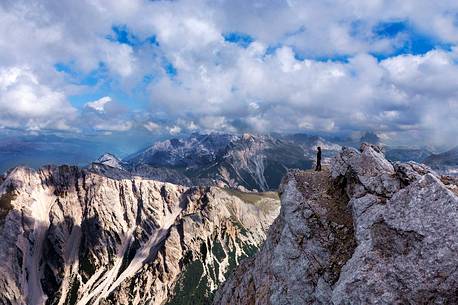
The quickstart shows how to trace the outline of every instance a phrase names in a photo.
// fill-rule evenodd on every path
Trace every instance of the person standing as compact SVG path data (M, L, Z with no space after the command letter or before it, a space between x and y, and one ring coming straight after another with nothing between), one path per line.
M316 166L315 171L321 171L321 147L318 146L317 149L317 155Z

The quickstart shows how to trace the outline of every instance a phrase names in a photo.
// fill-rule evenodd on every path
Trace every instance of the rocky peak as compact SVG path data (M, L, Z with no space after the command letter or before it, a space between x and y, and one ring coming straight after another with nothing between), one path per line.
M174 183L180 181L186 184L196 185L201 184L224 185L234 188L242 187L246 189L264 191L277 189L280 181L288 168L308 168L312 166L312 162L303 146L286 139L276 138L270 136L246 134L241 136L228 134L219 134L213 133L207 135L193 134L187 138L170 140L159 142L148 148L126 159L128 171L136 175L161 179L165 178ZM313 160L317 149L313 149ZM106 169L102 167L103 173L108 173Z
M253 254L265 238L266 230L278 214L278 205L274 193L246 193L214 187L188 187L136 177L110 178L87 170L69 166L51 166L39 169L17 168L9 173L0 186L0 303L23 305L62 304L98 304L102 305L129 304L182 304L183 300L196 304L208 304L213 292L240 260Z
M122 169L123 169L124 163L118 158L112 154L108 153L106 153L102 155L94 162L100 164L101 164L115 168Z
M249 141L254 139L254 136L251 134L249 133L245 133L242 135L242 139L245 141Z
M375 304L458 304L458 198L456 194L456 180L442 178L426 166L414 162L393 164L386 160L378 146L363 144L360 150L345 148L333 159L329 172L289 171L281 186L281 212L269 231L267 240L256 256L243 262L216 294L214 304Z

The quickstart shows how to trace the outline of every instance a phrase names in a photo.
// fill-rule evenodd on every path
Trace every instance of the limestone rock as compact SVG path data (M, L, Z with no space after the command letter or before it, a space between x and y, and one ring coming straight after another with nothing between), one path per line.
M43 168L37 171L25 168L16 168L5 177L0 186L0 283L0 304L31 305L54 304L179 304L184 299L195 304L208 304L214 291L241 259L252 255L264 240L268 228L279 212L278 201L273 193L246 193L235 190L226 190L215 187L188 187L134 177L110 178L78 167L61 166Z
M268 233L267 240L256 256L243 262L216 293L214 304L334 304L458 304L458 198L456 192L456 180L449 177L441 177L426 166L414 162L393 164L386 160L378 146L363 144L360 150L345 148L334 158L329 172L312 172L290 171L281 185L281 211Z

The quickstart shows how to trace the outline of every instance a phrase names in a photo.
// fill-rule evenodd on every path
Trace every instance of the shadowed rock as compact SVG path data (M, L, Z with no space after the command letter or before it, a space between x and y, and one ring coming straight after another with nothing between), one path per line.
M458 201L455 180L439 176L426 166L412 162L393 164L386 160L376 145L362 144L360 151L346 147L334 159L329 173L289 172L282 185L282 205L280 215L269 230L268 238L256 256L242 263L217 292L214 304L334 304L458 304Z
M45 167L37 171L21 167L11 171L0 185L0 287L0 304L31 305L54 304L82 305L87 304L179 304L181 299L185 299L194 304L208 304L217 285L224 280L228 271L233 269L241 259L254 254L265 238L266 230L278 214L279 208L278 201L272 193L245 193L234 190L230 192L216 187L187 187L135 177L113 179L75 167L61 166L57 167Z

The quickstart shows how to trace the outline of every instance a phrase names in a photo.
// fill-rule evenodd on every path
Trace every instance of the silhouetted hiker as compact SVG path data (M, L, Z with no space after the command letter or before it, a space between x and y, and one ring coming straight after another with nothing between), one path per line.
M317 155L316 166L315 171L321 171L321 147L318 146L317 149Z

